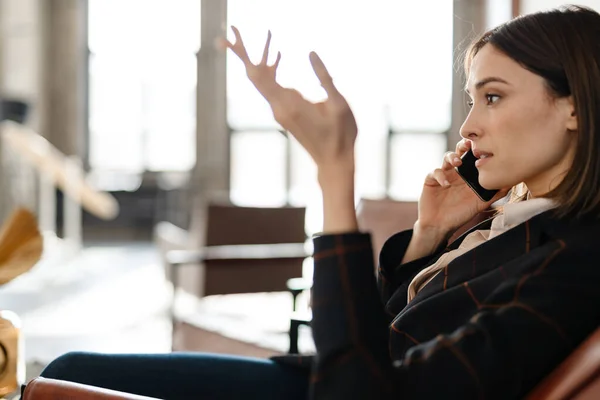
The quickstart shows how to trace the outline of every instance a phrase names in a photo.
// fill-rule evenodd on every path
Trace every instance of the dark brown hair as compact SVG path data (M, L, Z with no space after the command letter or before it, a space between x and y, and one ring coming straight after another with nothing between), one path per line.
M486 44L490 44L527 69L545 79L550 95L556 98L572 96L578 120L577 142L573 164L559 185L545 196L554 199L559 205L555 212L558 217L583 217L600 218L600 14L586 7L569 5L547 11L520 16L485 33L472 44L465 54L465 70L468 76L471 63L476 55Z

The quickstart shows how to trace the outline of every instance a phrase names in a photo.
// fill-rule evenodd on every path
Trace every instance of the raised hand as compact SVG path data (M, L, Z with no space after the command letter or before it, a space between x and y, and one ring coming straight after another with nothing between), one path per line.
M269 31L261 60L257 65L251 62L239 31L236 27L232 27L235 38L234 44L223 38L222 44L233 51L244 64L247 75L253 84L270 105L276 121L285 129L290 132L309 153L319 168L326 168L330 165L335 165L341 163L351 163L348 167L354 168L354 145L357 133L357 126L353 115L347 102L334 85L333 81L323 62L315 52L311 52L309 56L312 67L327 95L327 99L323 102L313 103L305 99L298 91L283 87L276 82L276 74L282 54L278 53L276 61L272 66L267 64L271 39L271 32Z

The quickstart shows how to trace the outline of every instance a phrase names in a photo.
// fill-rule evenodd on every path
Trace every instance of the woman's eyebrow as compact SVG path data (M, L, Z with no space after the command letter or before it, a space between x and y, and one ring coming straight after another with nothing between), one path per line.
M507 85L511 85L508 82L503 79L499 77L488 77L479 81L475 84L475 89L478 90L487 84L493 82L497 82L502 83ZM466 93L471 93L466 85L464 89Z

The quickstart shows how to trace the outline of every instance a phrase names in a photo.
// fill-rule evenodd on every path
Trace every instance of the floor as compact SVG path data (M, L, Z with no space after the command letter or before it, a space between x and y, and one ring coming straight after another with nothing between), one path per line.
M27 361L46 362L68 351L137 352L168 352L170 348L170 326L164 312L171 292L163 279L157 252L149 242L121 246L97 244L87 247L74 258L48 256L29 272L0 289L0 303L4 309L16 312L22 320Z
M28 273L0 288L0 303L3 309L16 312L20 316L25 343L25 359L29 366L28 377L36 376L44 365L61 354L71 351L88 351L118 353L163 353L171 351L171 324L167 312L171 297L171 287L165 280L158 252L152 243L129 243L122 245L97 243L87 245L82 251L69 258L58 252L46 254L44 260ZM173 346L175 351L203 351L266 357L287 351L289 344L287 333L292 297L287 293L278 293L208 297L201 301L185 293L178 293L177 314L183 322L177 325ZM301 331L300 347L303 352L311 351L313 347L309 330Z

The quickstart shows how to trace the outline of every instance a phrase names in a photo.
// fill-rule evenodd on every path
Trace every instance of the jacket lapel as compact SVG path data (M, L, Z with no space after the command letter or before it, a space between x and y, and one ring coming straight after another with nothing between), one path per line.
M435 278L420 291L407 307L407 309L436 294L473 279L495 269L513 259L527 253L539 245L543 240L543 225L541 221L548 213L542 213L494 238L481 244L475 248L451 261ZM450 244L447 250L453 250L457 248L467 235L475 230L490 229L491 219L483 222L467 232L454 242Z

